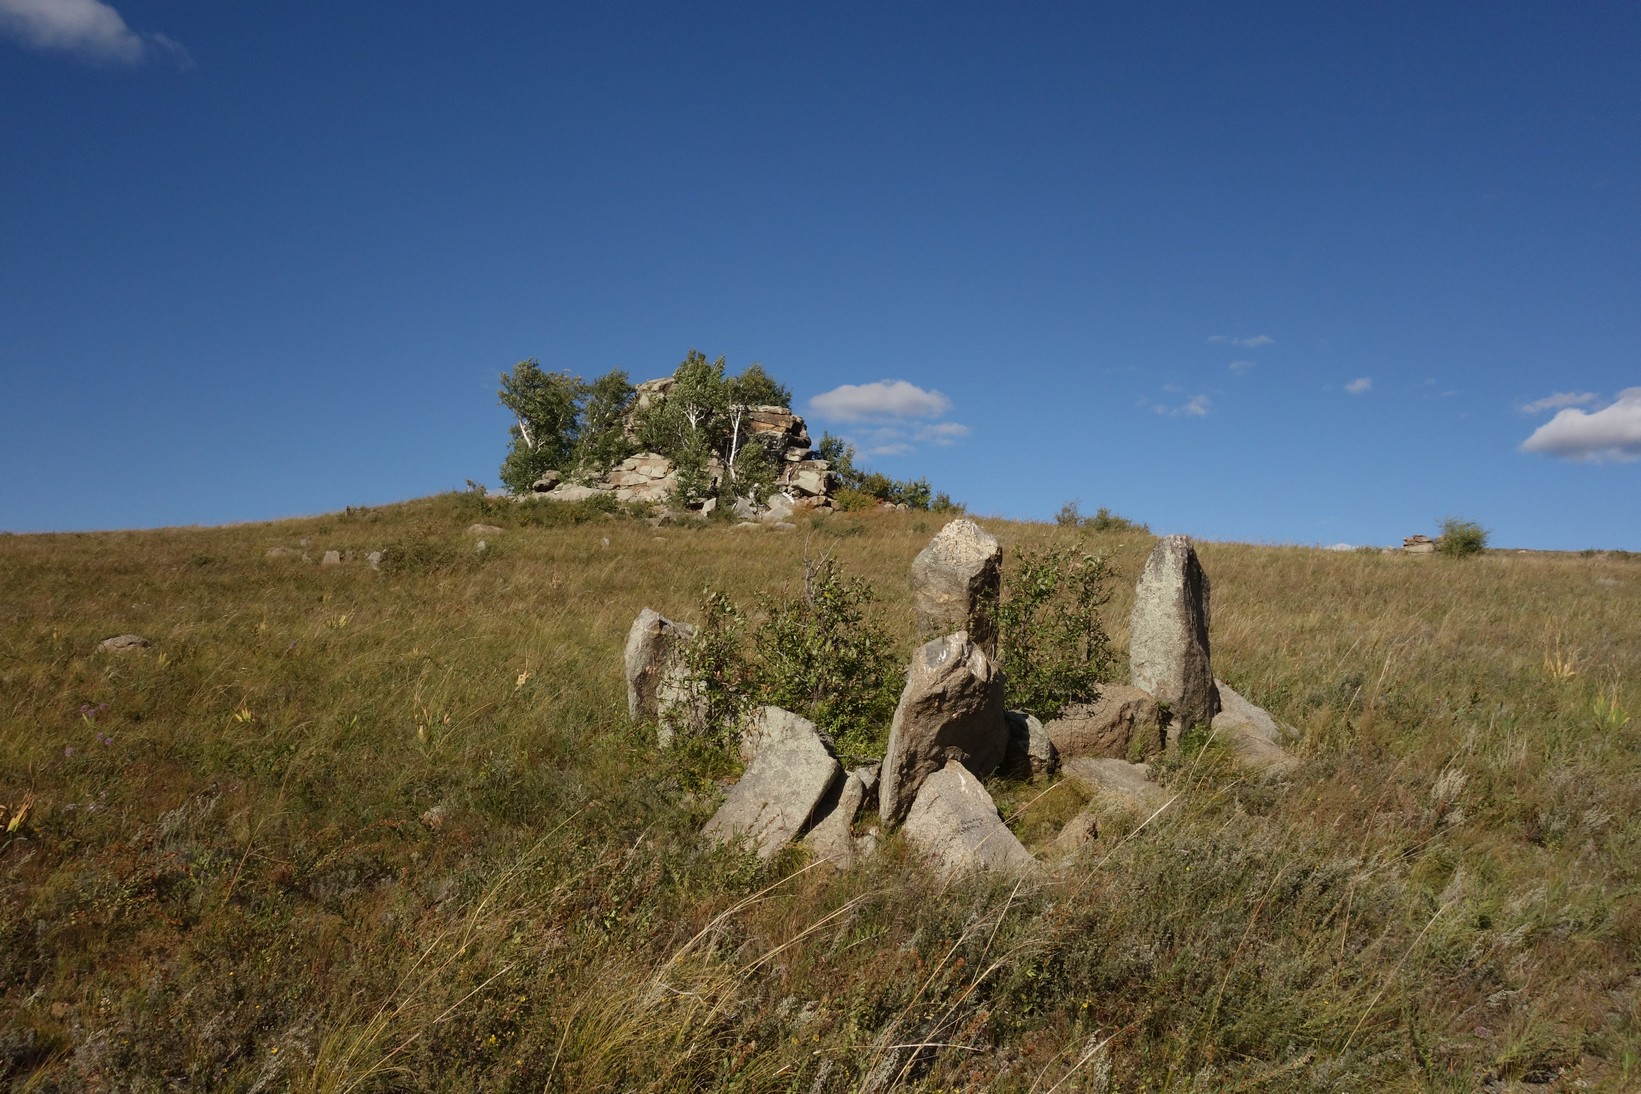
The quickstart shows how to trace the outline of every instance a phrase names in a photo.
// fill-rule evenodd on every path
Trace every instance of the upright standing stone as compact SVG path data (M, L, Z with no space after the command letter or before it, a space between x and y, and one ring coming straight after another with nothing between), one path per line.
M1211 669L1209 640L1210 586L1188 536L1174 535L1163 538L1151 552L1137 584L1130 622L1131 682L1170 707L1170 741L1192 726L1209 724L1219 708Z
M886 824L898 824L906 815L924 779L955 759L981 778L991 773L1004 760L1009 734L1004 718L1002 675L990 657L962 631L926 643L914 655L894 718L880 775L880 816Z
M687 624L676 623L645 607L629 630L624 656L625 672L628 688L629 715L635 722L659 718L661 701L668 693L677 690L684 673L683 649L694 636L694 628Z
M963 631L991 657L996 653L996 607L999 594L1002 552L998 541L972 521L961 518L946 525L914 560L911 571L915 597L916 623L921 635L940 635Z

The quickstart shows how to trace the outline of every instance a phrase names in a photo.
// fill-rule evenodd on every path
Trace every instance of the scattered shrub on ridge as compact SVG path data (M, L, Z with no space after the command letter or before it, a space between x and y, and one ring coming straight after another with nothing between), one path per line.
M1489 533L1477 523L1452 517L1443 520L1437 544L1438 550L1444 554L1455 557L1462 557L1480 554L1485 550Z

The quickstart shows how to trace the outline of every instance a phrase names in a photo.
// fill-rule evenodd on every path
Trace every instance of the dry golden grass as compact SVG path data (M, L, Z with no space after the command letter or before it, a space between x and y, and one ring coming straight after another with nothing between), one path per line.
M709 585L749 602L801 583L803 555L828 554L875 585L884 626L910 652L909 561L941 524L929 514L848 513L784 534L518 509L452 496L273 525L0 539L0 1083L33 1090L806 1090L1473 1089L1529 1081L1619 1090L1641 1086L1636 970L1641 964L1641 563L1631 557L1491 554L1469 561L1206 543L1217 674L1300 730L1301 770L1283 786L1247 778L1218 748L1192 745L1160 765L1175 804L1142 826L1110 831L1052 884L938 883L894 840L867 866L843 876L791 854L765 868L693 838L714 806L711 758L663 753L626 721L619 652L630 620L646 605L689 620ZM1121 647L1131 586L1151 537L986 521L1009 548L1077 540L1112 557L1123 576L1107 622ZM1029 840L1043 839L1080 804L1073 792L998 786ZM332 570L263 553L302 542L357 556ZM130 631L153 640L150 650L105 655L97 642ZM507 526L480 555L464 528L479 519ZM373 573L361 556L387 546L391 565Z

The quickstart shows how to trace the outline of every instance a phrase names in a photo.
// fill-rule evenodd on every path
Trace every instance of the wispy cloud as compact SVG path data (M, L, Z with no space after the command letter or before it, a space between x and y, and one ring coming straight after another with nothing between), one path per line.
M1592 412L1567 406L1532 433L1521 446L1523 452L1539 453L1569 460L1630 462L1641 458L1641 387L1633 387L1620 392L1611 404Z
M1255 362L1244 360L1234 360L1228 365L1228 369L1235 375L1241 376L1255 367Z
M191 67L190 55L181 44L163 34L134 32L115 9L100 0L0 0L0 30L35 49L68 53L90 61L134 65L155 57L165 57L184 67Z
M1232 345L1252 349L1256 349L1275 344L1275 339L1267 335L1262 334L1246 337L1240 337L1216 334L1207 339L1208 344L1217 344Z
M1200 418L1208 416L1212 411L1211 399L1205 394L1198 394L1183 403L1171 405L1157 403L1149 405L1154 414L1165 416L1180 416Z
M1586 392L1579 393L1567 392L1557 392L1545 397L1522 405L1519 409L1523 414L1535 414L1550 410L1556 410L1572 407L1585 406L1598 401L1598 394Z
M1348 393L1354 395L1360 395L1369 392L1373 386L1373 380L1369 377L1360 377L1351 381L1345 385L1344 390Z
M855 425L846 439L866 456L893 456L907 453L922 445L949 446L970 435L970 427L957 421L940 420L953 409L950 399L938 391L926 390L903 380L885 380L861 385L845 384L809 399L808 410L820 419Z

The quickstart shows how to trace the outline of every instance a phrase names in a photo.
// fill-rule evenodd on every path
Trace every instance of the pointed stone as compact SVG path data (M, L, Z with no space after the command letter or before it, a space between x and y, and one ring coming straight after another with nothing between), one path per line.
M1048 779L1059 769L1059 753L1040 720L1028 713L1019 711L1007 711L1004 715L1009 734L1006 755L1001 767L1004 773L1012 777L1038 782Z
M993 773L1006 754L1008 733L1003 716L1002 676L988 655L961 632L927 642L914 655L894 718L880 775L880 815L887 826L897 823L907 815L924 779L954 760L964 763L977 777Z
M963 631L990 656L996 656L996 609L999 595L1002 551L998 541L972 521L961 519L948 523L914 559L911 571L918 631L923 635L937 635Z
M981 870L1016 875L1038 874L1041 866L1005 825L991 797L978 780L962 763L954 760L924 780L902 828L905 839L922 853L942 875L950 877Z
M703 829L704 836L721 844L745 838L753 845L759 858L766 861L803 832L817 808L841 774L841 768L812 727L808 734L796 732L768 743L749 766L724 803Z
M802 842L819 858L824 859L841 869L846 869L853 865L859 856L859 850L851 827L865 799L865 786L855 774L851 773L835 783L816 809L814 825Z
M663 697L673 700L683 678L685 645L694 637L694 628L688 624L676 623L645 607L632 625L625 646L624 662L628 691L629 715L635 722L659 719Z
M1298 761L1282 747L1282 742L1290 736L1267 712L1245 699L1223 682L1216 681L1216 689L1222 710L1211 720L1215 736L1225 741L1238 761L1247 767L1263 773L1276 774L1292 768Z
M1209 643L1210 585L1188 536L1172 535L1160 540L1147 560L1136 588L1130 623L1131 683L1167 705L1170 713L1169 740L1176 741L1180 733L1195 726L1209 725L1218 707L1211 668Z

